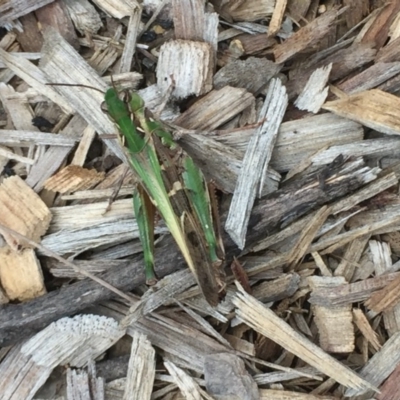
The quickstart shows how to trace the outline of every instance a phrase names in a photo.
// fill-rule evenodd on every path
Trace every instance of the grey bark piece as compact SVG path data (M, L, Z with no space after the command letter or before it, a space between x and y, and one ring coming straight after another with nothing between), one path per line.
M220 89L226 85L243 88L254 94L266 85L280 70L281 66L267 59L262 59L254 57L250 57L245 60L235 60L222 67L214 76L214 89Z
M232 354L226 353L220 353L205 356L204 372L207 390L215 399L222 400L259 400L259 395L257 385L253 379L248 373L245 368L244 362L238 357Z

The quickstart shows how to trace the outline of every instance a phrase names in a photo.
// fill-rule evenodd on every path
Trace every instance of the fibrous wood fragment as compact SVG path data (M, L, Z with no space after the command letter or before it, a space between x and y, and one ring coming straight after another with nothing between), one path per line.
M196 129L207 130L214 129L222 125L251 105L254 101L254 96L244 89L235 88L226 85L223 89L212 91L192 105L189 109L180 115L173 123L188 129Z
M337 8L333 8L332 10L328 11L317 18L300 29L283 43L276 46L274 50L275 60L277 63L281 63L293 56L322 38L328 33L337 17L345 11L345 9L338 10Z
M157 83L162 92L167 92L171 83L171 77L174 81L173 96L179 98L184 98L193 95L200 95L209 92L212 88L212 77L214 66L214 48L208 43L196 41L182 40L174 40L168 42L161 46L159 59L157 66Z
M378 351L381 347L378 337L377 333L373 329L370 324L367 318L361 309L353 309L353 318L356 325L361 332L375 350Z
M349 244L339 265L335 270L334 275L337 276L342 276L349 282L351 282L356 268L367 243L371 235L365 235L364 237L360 237Z
M375 64L358 74L346 80L338 85L338 89L342 90L348 94L352 94L375 88L385 82L389 80L393 77L398 75L400 71L400 62L386 63L379 62Z
M9 146L28 147L32 145L55 145L63 147L64 146L74 146L77 141L79 141L79 137L72 137L62 134L57 134L57 135L50 133L33 131L17 130L0 130L0 144L3 144Z
M30 13L35 10L48 4L55 0L4 0L0 5L0 25L2 25Z
M275 1L269 0L249 0L241 2L242 1L237 2L236 0L229 0L223 8L223 12L227 13L233 20L238 21L256 21L260 19L264 19L272 14L275 6Z
M396 280L400 282L400 273L396 272L380 276L349 284L345 284L334 288L319 288L314 290L311 295L309 301L311 304L315 304L329 306L350 304L350 303L363 301L369 298L372 293L384 288Z
M92 4L86 0L81 1L69 0L65 0L64 2L68 10L75 27L82 35L88 32L95 35L98 31L103 25L99 14Z
M104 380L93 375L95 371L94 363L91 363L93 367L88 369L88 371L81 369L74 369L68 368L66 372L66 382L67 386L66 390L68 395L72 398L89 398L92 396L97 399L102 400L105 398L104 388L105 384Z
M185 372L185 371L178 367L173 363L169 361L165 361L164 365L171 376L174 382L179 388L185 398L192 400L200 400L202 399L200 386L196 383L194 379Z
M350 353L354 351L355 343L355 338L354 327L352 323L352 319L351 305L327 307L321 306L315 306L312 308L314 315L314 320L318 328L320 345L323 350L333 353ZM313 276L308 280L313 288L320 287L334 287L344 283L344 278L322 277Z
M126 41L122 55L119 70L122 73L126 72L130 72L136 48L137 39L140 31L140 22L142 14L142 8L137 4L136 7L134 7L130 16L126 37Z
M328 66L315 70L310 77L307 83L302 92L296 100L294 104L297 107L302 110L306 110L315 113L317 113L324 102L328 94L328 90L327 84L329 76L332 66L330 63Z
M5 399L7 393L11 393L18 399L32 398L45 381L56 366L69 364L78 367L82 367L97 357L123 336L124 331L120 330L115 320L101 316L89 315L80 315L73 318L66 318L56 321L24 343L15 347L0 364L0 373L2 377L2 385L0 385L0 398Z
M371 384L377 387L393 372L400 362L400 353L397 349L400 344L400 332L396 332L392 337L388 339L378 352L374 354L374 355L360 371L360 376ZM360 391L357 391L353 388L348 388L344 395L347 397L354 396L357 394L362 394L367 392L373 395L371 391L366 388Z
M205 25L205 17L204 2L200 0L172 0L173 10L173 16L175 32L175 38L179 39L197 41L204 41Z
M22 179L17 176L13 176L4 180L0 187L0 209L4 210L0 214L0 223L39 243L41 237L48 229L52 216L50 211L41 199ZM19 245L23 245L21 241L4 232L3 235L11 248L16 249Z
M258 190L263 184L263 176L268 166L276 139L277 133L287 106L288 100L285 87L281 83L279 79L272 80L262 109L260 112L260 119L265 119L249 143L232 200L227 220L225 226L226 230L239 248L243 249L245 242L245 237L252 207Z
M55 31L47 30L44 35L45 37L45 44L43 50L43 56L40 63L41 68L54 83L83 84L100 89L104 93L107 87L98 75L74 49ZM87 88L72 86L57 86L57 90L68 100L68 104L74 109L101 135L115 135L115 129L114 125L106 115L101 111L101 106L104 96L95 90ZM104 141L116 155L125 160L125 156L117 139L104 139ZM65 65L71 66L66 72Z
M125 389L123 400L150 400L153 388L155 373L155 351L145 336L135 331L132 338L132 343Z

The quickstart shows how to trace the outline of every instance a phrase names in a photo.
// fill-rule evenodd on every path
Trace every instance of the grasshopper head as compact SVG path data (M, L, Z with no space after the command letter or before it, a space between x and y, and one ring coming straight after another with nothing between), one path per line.
M139 110L144 108L144 100L135 92L131 94L130 103L130 105L132 112L140 111Z

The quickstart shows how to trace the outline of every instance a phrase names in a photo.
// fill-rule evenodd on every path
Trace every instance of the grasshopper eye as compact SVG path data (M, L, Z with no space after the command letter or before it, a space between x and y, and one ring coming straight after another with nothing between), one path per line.
M107 105L105 101L103 101L100 106L102 112L103 112L107 114L109 114Z
M129 92L130 91L124 90L120 92L119 95L120 100L121 100L125 103L129 103L131 100L131 96Z

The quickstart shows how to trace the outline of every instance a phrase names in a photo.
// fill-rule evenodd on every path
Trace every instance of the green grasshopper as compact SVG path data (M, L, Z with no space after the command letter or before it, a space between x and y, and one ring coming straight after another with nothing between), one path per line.
M154 271L154 216L156 208L164 220L190 269L193 273L206 300L213 306L218 305L219 293L223 288L219 270L223 262L224 254L222 242L219 238L212 198L202 173L192 160L175 142L171 133L160 123L146 116L144 101L137 93L132 93L128 99L121 99L115 88L109 88L104 97L110 118L114 121L125 140L129 162L140 183L133 197L134 210L139 229L140 238L144 252L146 282L153 283L157 280Z

